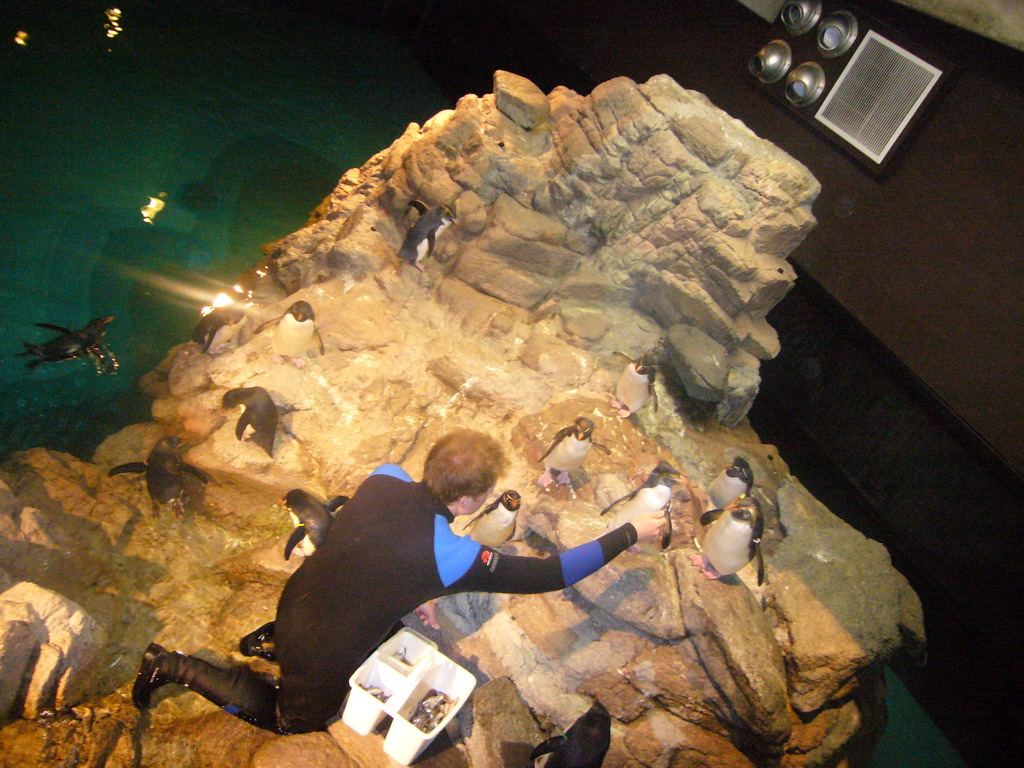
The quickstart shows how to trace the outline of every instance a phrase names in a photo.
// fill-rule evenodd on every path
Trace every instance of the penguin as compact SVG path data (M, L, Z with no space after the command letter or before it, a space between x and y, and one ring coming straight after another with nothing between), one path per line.
M231 341L237 336L243 326L246 315L244 310L236 305L226 305L213 309L199 319L191 335L191 340L200 345L202 352L217 355Z
M286 494L282 502L288 508L290 516L295 527L287 542L284 552L285 560L289 559L293 549L304 557L312 555L316 548L322 544L335 514L349 499L345 496L336 496L326 503L322 503L312 495L301 489L293 489Z
M242 441L247 427L252 427L251 439L273 459L273 446L280 416L278 408L266 390L261 387L243 387L232 389L225 393L222 399L222 406L226 409L231 409L240 405L244 406L244 410L237 423L235 432L237 440Z
M293 303L284 314L278 318L272 339L272 348L275 354L283 358L291 358L298 367L302 367L305 363L304 355L316 337L320 354L324 354L324 345L315 325L315 317L312 307L308 302L301 300ZM274 320L270 320L262 324L256 331L258 333Z
M661 548L666 549L670 542L672 533L671 512L670 508L672 488L677 483L681 473L666 461L660 461L641 486L607 506L600 514L604 515L617 505L621 505L607 526L607 530L612 530L630 521L639 514L664 509L667 527L662 536Z
M108 477L125 473L145 473L147 489L154 506L154 512L158 513L162 505L169 505L180 515L184 514L185 475L190 475L205 484L209 479L205 473L183 461L178 455L182 442L178 437L168 436L160 439L154 446L146 460L141 462L132 462L116 466L109 470Z
M479 543L492 548L497 548L506 542L514 533L516 521L516 516L521 504L521 496L516 490L507 490L489 505L482 510L469 521L466 527L472 526L470 537Z
M723 509L739 497L750 492L754 482L753 473L748 461L738 455L733 459L732 463L723 469L712 481L707 488L711 501L715 508Z
M81 329L75 330L47 323L35 323L37 327L59 332L61 335L41 345L37 345L22 341L25 348L18 356L35 355L36 359L27 362L26 366L31 369L44 362L60 362L89 356L93 361L98 373L115 372L119 366L114 356L102 345L106 328L113 320L113 316L93 319Z
M649 401L653 401L655 412L658 407L657 395L654 388L655 376L655 367L652 355L648 353L628 362L617 381L615 395L611 402L612 406L622 418L627 418L645 406Z
M437 238L456 218L454 207L449 204L430 210L420 201L414 200L409 203L409 207L415 207L419 213L419 217L407 232L398 253L398 257L414 266L421 271L425 271L422 262L433 253Z
M713 509L706 512L700 518L701 525L707 527L701 547L703 554L689 556L707 578L715 579L737 572L752 560L756 560L757 582L759 586L764 582L764 564L760 546L765 522L757 499L745 493L723 509Z
M611 451L605 446L592 441L594 422L587 417L578 417L572 425L559 430L541 460L544 464L545 471L538 480L538 484L546 488L553 482L566 485L570 484L570 472L581 467L592 446L602 450L608 455ZM560 472L557 478L552 478L552 470Z
M603 762L610 745L611 718L605 707L598 701L569 727L563 734L544 741L537 745L530 756L533 768L601 768Z

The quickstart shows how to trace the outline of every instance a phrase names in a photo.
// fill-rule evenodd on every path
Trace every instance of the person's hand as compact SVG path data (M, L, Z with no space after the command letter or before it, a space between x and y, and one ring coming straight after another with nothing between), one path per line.
M634 518L630 521L636 530L638 537L638 541L646 541L653 542L659 539L663 528L666 523L664 509L660 509L655 511L642 513Z
M415 615L421 620L423 626L438 630L441 628L436 616L436 609L433 602L428 602L423 604L414 610Z

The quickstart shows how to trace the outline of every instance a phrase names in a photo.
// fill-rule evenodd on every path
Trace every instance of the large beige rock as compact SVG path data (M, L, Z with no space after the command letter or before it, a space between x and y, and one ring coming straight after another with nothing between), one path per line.
M186 690L167 688L141 723L127 699L139 658L150 640L219 664L247 663L272 674L275 666L239 656L238 638L272 619L281 587L301 559L282 559L291 525L279 499L298 486L322 498L351 493L379 463L397 462L417 476L432 443L454 426L484 430L504 445L509 463L500 486L519 490L524 501L506 555L541 557L594 540L608 525L600 510L641 484L660 459L686 475L672 491L672 535L665 550L646 544L569 588L544 595L454 595L438 601L442 630L423 632L478 678L477 694L419 765L467 768L522 763L540 736L560 733L599 699L614 716L608 766L860 766L884 720L879 667L894 655L924 644L920 604L881 548L820 507L792 477L774 447L762 445L743 418L759 387L758 362L777 354L779 341L765 317L793 283L786 257L814 224L811 206L819 187L804 167L665 75L641 84L618 77L584 96L560 87L546 95L522 77L499 71L493 94L465 96L344 176L307 226L268 247L267 263L247 276L258 299L236 344L211 355L180 344L142 383L153 399L153 424L134 426L103 442L92 464L40 449L9 457L0 468L0 589L32 580L81 607L107 636L80 687L73 716L0 728L0 748L27 764L66 763L73 752L53 746L61 737L97 764L172 766L352 765L387 768L381 734L358 736L339 722L327 734L282 738L252 728ZM747 569L722 581L708 581L691 562L711 479L738 454L751 462L767 524L762 543L769 580L759 588ZM0 645L2 675L32 683L29 715L58 701L70 645L40 629L25 602L13 604ZM185 459L211 476L181 516L155 516L140 476L106 477L113 465L139 460L167 433L186 437ZM569 486L538 488L542 456L556 433L582 415L594 420L597 443ZM240 411L221 408L224 392L240 386L263 386L282 412L272 456L234 434ZM443 233L423 273L395 258L411 217L409 201L456 205L458 221ZM275 359L270 342L275 319L299 298L312 304L325 349L296 361ZM654 350L660 355L655 405L623 420L609 402L624 360ZM703 399L711 406L676 408L679 400ZM716 413L718 422L686 416L698 410Z

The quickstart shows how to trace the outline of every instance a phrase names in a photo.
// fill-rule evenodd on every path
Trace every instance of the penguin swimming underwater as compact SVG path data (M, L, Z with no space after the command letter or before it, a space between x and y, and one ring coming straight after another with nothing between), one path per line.
M715 579L737 572L752 560L756 560L757 584L761 585L764 580L764 564L760 546L764 527L764 519L758 501L746 493L723 509L715 509L705 512L700 519L701 526L709 527L703 539L701 555L691 555L691 559L708 578Z
M182 443L179 437L168 436L160 439L154 446L146 460L141 462L131 462L116 466L108 471L108 476L126 473L145 473L147 490L154 505L154 512L158 513L161 505L169 505L180 515L184 514L185 475L190 475L205 484L209 479L205 473L183 461L177 454Z
M605 707L598 701L571 726L563 734L544 741L537 745L530 756L534 768L601 768L603 762L610 745L610 732L611 718Z
M243 309L235 305L226 305L215 308L200 318L192 332L190 339L200 345L202 352L217 355L231 341L237 336L243 326L246 315Z
M400 259L409 263L419 270L424 271L422 263L425 259L433 254L437 237L457 218L453 206L446 205L430 210L420 201L412 200L408 206L416 208L420 216L407 232L398 253Z
M749 493L754 483L753 472L748 461L737 455L732 463L723 469L712 481L707 488L711 501L716 508L723 508L727 506L740 496Z
M469 521L466 527L473 526L469 536L477 542L493 548L497 548L506 542L514 533L517 513L521 504L521 496L516 490L507 490L494 501L482 510Z
M272 322L277 321L272 340L272 348L275 354L283 358L290 358L299 368L305 364L304 356L312 344L315 336L321 356L325 351L323 343L315 324L315 316L311 306L307 301L300 300L293 303L283 315L260 325L256 334Z
M545 471L538 480L539 485L546 487L555 482L565 485L570 483L570 472L581 467L592 446L602 450L608 455L611 451L605 446L592 441L594 422L587 417L578 417L572 425L559 430L541 460L545 466ZM552 470L560 472L557 478L552 478Z
M613 530L630 521L639 514L664 509L667 527L662 536L661 548L666 549L670 542L672 533L671 514L670 510L672 487L677 483L682 474L666 461L660 461L641 486L607 506L600 514L604 515L618 505L622 504L608 524L607 530Z
M335 514L349 499L345 496L338 496L329 500L326 504L322 503L311 494L301 489L293 489L285 495L283 502L287 507L295 528L289 538L284 551L284 558L288 560L293 550L305 557L310 556L323 542Z
M652 353L647 353L635 359L629 361L623 370L616 384L615 396L611 402L612 407L617 411L620 417L627 418L641 409L652 399L654 408L657 412L658 404L657 397L654 387L656 372Z
M31 369L44 362L61 362L87 356L92 359L98 373L115 372L119 365L114 356L102 345L106 328L113 320L113 316L93 319L81 329L75 330L47 323L36 323L36 327L58 331L61 335L41 345L32 344L22 341L25 348L18 356L35 355L36 359L27 362L26 366Z
M236 439L242 440L247 427L251 426L253 430L251 439L273 459L273 447L280 415L278 408L266 390L261 387L244 387L232 389L225 393L222 399L222 406L227 410L241 405L245 408L236 425Z

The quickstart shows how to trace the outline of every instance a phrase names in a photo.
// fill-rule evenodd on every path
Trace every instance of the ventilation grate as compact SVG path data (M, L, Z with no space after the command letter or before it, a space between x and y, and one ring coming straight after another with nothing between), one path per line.
M878 163L882 163L942 74L940 70L870 29L814 117Z

